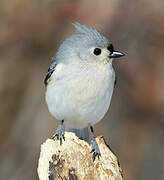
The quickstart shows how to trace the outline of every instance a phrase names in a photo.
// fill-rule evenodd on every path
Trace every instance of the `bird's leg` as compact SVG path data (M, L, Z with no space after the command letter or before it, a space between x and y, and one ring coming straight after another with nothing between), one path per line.
M94 133L93 126L90 126L90 128L92 135L91 146L92 144L92 149L91 153L93 153L93 162L95 159L97 155L98 159L101 155L98 145L96 141L96 138Z
M57 129L55 134L52 138L53 140L56 136L58 141L59 139L60 141L60 145L62 145L62 140L66 141L65 140L64 133L65 130L64 129L63 123L64 125L64 121L63 119L60 123L60 124Z

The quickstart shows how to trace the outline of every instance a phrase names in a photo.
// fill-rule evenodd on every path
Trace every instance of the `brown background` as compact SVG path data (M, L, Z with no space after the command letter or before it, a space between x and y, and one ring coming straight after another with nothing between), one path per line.
M52 118L48 111L44 98L45 88L43 82L44 77L50 63L50 59L55 53L61 42L75 31L70 23L77 21L95 27L104 33L113 43L116 49L125 52L126 56L119 60L114 62L114 66L117 74L118 80L109 111L104 119L96 125L96 135L104 135L106 140L119 158L126 179L133 180L164 180L164 174L164 105L164 10L164 1L160 0L140 0L136 1L124 0L80 0L34 0L16 0L12 1L8 0L1 0L0 5L0 123L0 179L11 180L20 180L18 179L31 180L38 179L36 171L40 148L40 144L53 135L57 125L56 121Z

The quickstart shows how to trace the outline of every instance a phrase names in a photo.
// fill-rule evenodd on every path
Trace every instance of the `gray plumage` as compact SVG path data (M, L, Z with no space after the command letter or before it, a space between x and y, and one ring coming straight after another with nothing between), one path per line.
M57 63L61 62L66 63L71 59L71 56L74 56L74 52L79 46L79 45L84 48L95 46L103 48L109 45L109 40L101 33L95 29L92 28L85 25L83 25L79 23L73 23L73 24L77 31L77 33L71 36L64 41L63 42L60 46L56 54L57 55L52 58L52 62L49 68L45 78L44 83L46 86L48 83L48 81L52 74L57 64ZM68 57L68 53L70 57L69 59ZM73 57L72 59L74 59Z
M50 112L54 117L60 121L64 119L65 125L67 130L75 132L79 136L83 136L82 138L86 139L89 137L87 131L87 125L92 126L98 122L103 118L109 107L113 91L115 79L115 73L112 64L113 58L121 57L123 54L114 50L113 46L109 40L101 33L95 29L78 23L73 23L73 24L77 31L76 33L65 40L63 42L60 46L46 75L45 82L47 86L46 95L46 100Z

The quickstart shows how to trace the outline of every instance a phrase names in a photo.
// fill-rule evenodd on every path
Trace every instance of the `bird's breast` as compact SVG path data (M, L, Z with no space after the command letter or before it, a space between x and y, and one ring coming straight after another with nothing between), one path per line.
M109 93L110 96L110 91L112 94L113 90L114 82L115 78L115 74L113 68L111 70L110 67L103 65L104 66L99 66L91 67L88 71L87 69L80 72L69 81L68 82L69 92L71 92L72 100L76 101L76 103L83 104L88 103L90 100L94 102L94 101L98 101L99 99L103 100L103 98L106 98Z

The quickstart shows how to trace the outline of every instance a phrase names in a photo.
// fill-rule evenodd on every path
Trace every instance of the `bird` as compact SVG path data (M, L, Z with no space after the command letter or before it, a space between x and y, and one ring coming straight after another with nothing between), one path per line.
M109 108L113 92L116 82L116 78L115 71L112 65L114 59L124 56L123 52L115 51L113 44L107 37L97 30L91 27L76 22L72 23L76 30L76 33L64 40L57 51L55 56L53 56L52 61L44 80L44 83L46 87L45 97L49 111L54 118L60 121L60 125L58 127L54 136L59 140L61 145L63 140L65 140L64 131L73 132L81 139L88 141L89 137L88 127L90 127L92 138L91 142L92 148L93 158L100 157L101 153L97 143L93 127L97 123L103 119Z

